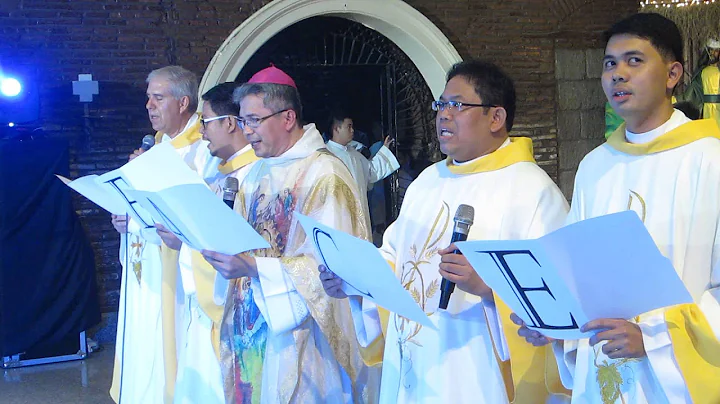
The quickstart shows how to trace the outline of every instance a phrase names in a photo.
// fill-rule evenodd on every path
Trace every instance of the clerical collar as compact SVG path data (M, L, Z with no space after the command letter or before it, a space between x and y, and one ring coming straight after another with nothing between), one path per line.
M224 162L228 162L233 160L233 159L249 150L251 148L252 148L251 144L248 144L236 152L229 158Z
M298 141L280 156L266 158L262 159L265 164L274 164L281 163L290 159L295 159L304 158L308 156L312 153L320 149L326 149L326 145L322 138L320 132L316 129L315 124L311 123L303 126L304 134Z
M691 120L685 116L683 112L675 109L670 118L664 123L655 129L642 133L633 133L626 129L625 136L628 142L634 144L642 144L650 142L662 135L675 129Z
M238 151L225 162L223 162L218 165L218 169L221 174L227 175L259 159L255 154L250 143Z
M524 137L514 137L507 140L501 147L485 156L457 165L450 158L446 159L446 167L452 174L461 175L472 174L499 170L514 164L524 162L528 162L535 163L533 155L532 139Z
M453 159L453 165L458 166L468 165L478 161L479 160L485 158L490 155L492 154L492 152L481 156L474 159L463 162L457 162L457 161ZM509 136L501 145L497 150L499 150L507 146L511 143Z

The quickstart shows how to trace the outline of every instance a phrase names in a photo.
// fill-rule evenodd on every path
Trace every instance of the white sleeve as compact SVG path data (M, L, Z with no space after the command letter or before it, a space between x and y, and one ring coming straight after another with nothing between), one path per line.
M484 300L481 301L486 316L487 322L498 357L502 361L510 360L509 349L504 334L502 325L498 311L494 302L487 302Z
M578 340L556 340L551 343L551 345L556 361L561 381L564 387L571 390L573 387L574 374L578 349Z
M650 366L664 392L667 397L669 402L676 403L688 402L689 394L680 369L674 357L672 343L665 319L664 318L664 311L658 310L646 317L638 324L641 328L644 346Z
M370 301L356 296L348 297L358 343L362 348L366 348L374 341L382 335L382 328L381 323L376 305Z
M391 151L387 147L383 145L378 151L373 158L369 160L369 167L368 184L374 183L386 177L399 169L400 165L398 161Z
M251 282L254 295L254 300L264 317L272 334L279 334L294 329L304 322L309 315L309 311L303 298L297 291L291 277L284 272L279 258L255 258L259 277Z

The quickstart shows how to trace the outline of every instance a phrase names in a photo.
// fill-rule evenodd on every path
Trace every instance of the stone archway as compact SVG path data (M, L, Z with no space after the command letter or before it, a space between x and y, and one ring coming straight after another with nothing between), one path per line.
M335 0L276 0L265 6L247 19L230 35L220 47L211 61L202 79L200 86L200 94L220 82L233 81L247 61L265 42L284 29L299 21L316 16L335 16L355 21L377 31L392 41L407 54L421 73L434 95L438 96L444 87L446 71L455 63L462 59L449 40L437 27L418 11L400 0L371 0L357 1Z

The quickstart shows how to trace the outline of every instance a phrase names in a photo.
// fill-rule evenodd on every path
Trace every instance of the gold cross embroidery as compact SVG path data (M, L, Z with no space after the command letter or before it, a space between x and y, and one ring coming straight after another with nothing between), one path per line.
M131 245L132 250L133 249L135 257L139 260L132 262L134 272L137 280L138 284L140 284L142 271L142 263L140 258L142 250L144 245L138 237Z

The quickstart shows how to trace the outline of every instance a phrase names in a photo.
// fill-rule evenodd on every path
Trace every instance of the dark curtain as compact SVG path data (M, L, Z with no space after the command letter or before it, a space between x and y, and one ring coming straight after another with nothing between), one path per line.
M0 357L23 352L32 348L56 342L69 335L78 334L99 322L100 318L93 253L71 203L71 190L58 179L54 174L69 176L68 147L65 141L42 138L0 140Z

